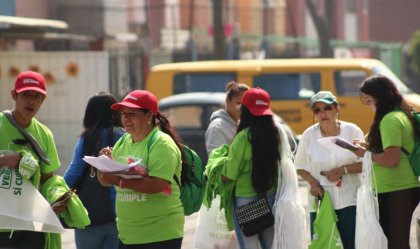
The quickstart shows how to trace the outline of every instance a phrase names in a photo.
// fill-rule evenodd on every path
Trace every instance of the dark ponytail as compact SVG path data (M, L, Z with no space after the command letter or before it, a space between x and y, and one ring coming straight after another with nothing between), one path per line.
M161 131L162 131L170 136L175 143L176 145L179 149L181 153L182 162L186 162L186 158L180 138L166 116L159 112L156 112L158 113L154 116L155 118L155 123L160 127ZM184 170L182 170L181 173L181 178L183 182L187 177L186 173L188 173Z

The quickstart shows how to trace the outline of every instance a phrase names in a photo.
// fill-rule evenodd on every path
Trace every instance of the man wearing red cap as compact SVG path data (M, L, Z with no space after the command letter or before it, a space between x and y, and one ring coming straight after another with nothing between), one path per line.
M50 129L34 118L45 99L47 95L45 78L40 74L30 71L25 71L18 75L11 93L15 105L11 112L14 119L19 126L24 129L37 141L49 160L49 164L41 160L28 141L24 137L20 131L10 122L3 112L0 112L0 171L3 173L9 170L17 169L22 177L32 181L34 186L38 186L49 178L53 176L53 172L60 166L57 150ZM13 231L12 235L10 230L3 230L0 230L0 246L7 248L44 248L45 239L44 233L28 231ZM8 201L0 199L0 202Z

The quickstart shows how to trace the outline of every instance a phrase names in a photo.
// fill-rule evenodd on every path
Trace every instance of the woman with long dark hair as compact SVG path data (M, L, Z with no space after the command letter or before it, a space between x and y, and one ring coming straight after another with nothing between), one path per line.
M278 129L273 120L273 114L269 107L270 103L270 98L268 93L262 89L258 88L252 88L245 92L241 102L241 110L240 121L237 132L230 147L228 158L222 174L225 180L233 181L235 186L233 201L233 213L236 208L244 205L260 197L266 197L271 208L273 204L277 188L279 174L278 169L278 165L280 158L280 137ZM247 237L242 231L238 223L237 216L233 214L235 226L235 230L240 248L258 248L260 243L261 248L266 249L271 248L274 234L274 227L271 226L255 235Z
M118 235L115 220L115 191L114 187L107 187L103 186L98 182L95 169L81 159L85 156L98 156L100 149L108 146L112 147L115 143L124 133L121 123L119 112L110 109L111 105L117 103L116 99L110 93L104 92L99 92L90 98L87 104L83 120L83 131L77 143L72 161L64 174L64 178L69 187L77 189L77 193L88 212L91 223L86 229L74 229L76 247L79 249L115 249L118 245Z
M127 165L134 162L138 162L138 168L143 169L142 178L133 178L127 179L111 173L102 173L98 174L101 183L115 185L117 192L116 205L117 225L119 236L119 249L137 248L181 249L184 224L184 210L180 198L180 189L176 179L181 179L181 158L182 148L179 139L167 118L158 111L158 102L155 96L150 92L142 90L133 90L120 102L112 105L111 109L120 111L122 118L122 123L127 133L120 138L113 148L103 148L99 154L109 156L115 161Z
M420 196L420 183L418 177L416 177L408 159L403 151L411 152L415 142L415 138L420 139L420 132L417 128L409 106L407 104L393 82L383 75L377 75L366 78L362 83L360 87L360 97L362 102L374 111L374 119L367 137L366 145L366 149L372 152L373 170L376 181L373 185L376 189L378 193L379 213L379 221L384 232L388 240L388 249L409 249L410 225L413 213L419 202ZM354 153L361 157L365 154L365 148L361 148Z

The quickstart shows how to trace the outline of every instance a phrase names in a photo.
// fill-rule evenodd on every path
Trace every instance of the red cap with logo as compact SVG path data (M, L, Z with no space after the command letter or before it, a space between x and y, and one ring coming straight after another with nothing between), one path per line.
M256 116L270 116L274 115L270 108L270 97L268 93L264 90L260 88L256 87L258 88L251 88L245 92L241 101L241 104L248 108L248 109L251 113L252 114Z
M156 97L150 92L143 90L135 90L131 92L120 102L115 104L111 105L111 109L116 110L120 110L124 107L133 108L146 109L150 111L155 115L157 114L158 110L158 102Z
M35 91L41 93L45 95L47 94L46 87L46 82L44 77L39 73L31 71L24 71L17 76L14 86L13 90L17 93L19 93L25 91Z

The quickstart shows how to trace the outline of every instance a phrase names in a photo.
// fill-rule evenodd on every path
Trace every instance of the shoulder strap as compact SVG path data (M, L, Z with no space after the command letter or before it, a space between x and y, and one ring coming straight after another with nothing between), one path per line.
M150 156L150 149L152 145L155 141L157 137L159 132L160 132L160 130L156 130L158 131L154 132L148 141L147 145L147 149ZM181 185L177 177L176 176L175 174L174 177L173 177L178 186L181 188Z
M9 121L30 143L33 149L36 153L40 159L48 165L50 165L50 162L46 154L42 149L39 144L32 135L27 132L26 130L19 126L19 125L14 118L12 114L9 110L2 111L6 117Z
M154 132L151 137L148 141L147 146L148 152L150 152L150 149L152 145L155 141L157 137L159 130L158 130Z

